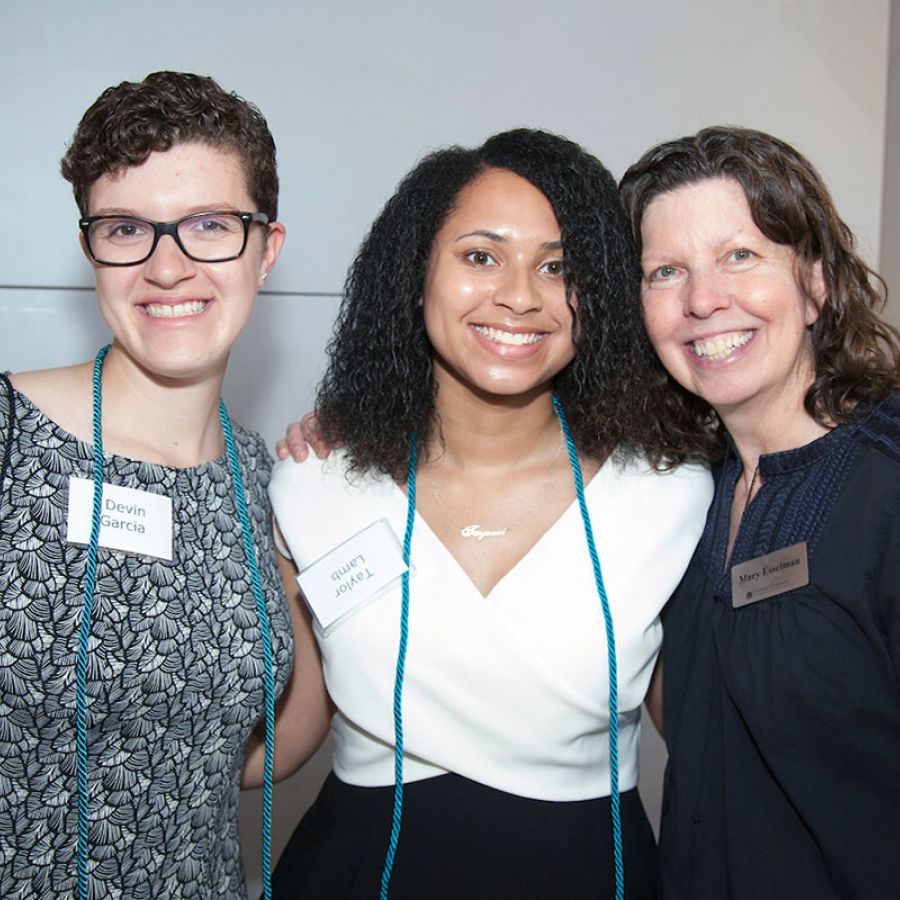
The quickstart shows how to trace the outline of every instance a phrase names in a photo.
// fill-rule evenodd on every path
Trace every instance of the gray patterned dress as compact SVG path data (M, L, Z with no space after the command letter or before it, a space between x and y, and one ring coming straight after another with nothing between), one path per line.
M226 458L188 469L173 469L106 454L103 478L108 482L170 496L173 500L173 562L100 549L88 671L88 746L91 793L90 872L93 898L242 898L246 896L238 830L238 794L244 745L263 711L263 667L260 635ZM82 606L86 548L65 543L68 476L92 477L92 449L61 429L18 393L11 418L6 385L0 381L0 459L13 426L8 463L0 485L0 898L73 898L76 886L75 705L74 668ZM266 492L272 462L259 435L234 427L272 633L277 691L284 686L292 661L291 626L275 563Z

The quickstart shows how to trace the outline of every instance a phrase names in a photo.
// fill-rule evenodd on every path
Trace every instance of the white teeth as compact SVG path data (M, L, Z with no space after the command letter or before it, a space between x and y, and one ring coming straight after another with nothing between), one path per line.
M191 301L175 305L163 304L148 304L143 307L150 317L154 317L171 318L195 315L202 313L206 305L206 301Z
M723 360L736 349L746 344L754 335L754 331L747 331L721 335L711 339L694 342L692 346L695 354L699 357L711 360Z
M516 346L536 344L544 338L544 333L525 333L519 332L515 333L501 330L485 326L476 325L472 327L477 333L491 341L503 344Z

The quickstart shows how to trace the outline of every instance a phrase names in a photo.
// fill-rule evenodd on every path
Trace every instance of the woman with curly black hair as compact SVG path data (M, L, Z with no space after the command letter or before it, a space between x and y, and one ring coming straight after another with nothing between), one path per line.
M639 717L660 643L659 611L680 579L698 537L711 492L706 471L672 455L647 429L647 415L656 402L648 383L652 352L643 333L638 295L640 272L614 180L596 159L568 140L538 131L518 130L495 136L478 149L449 148L428 156L407 176L375 222L351 269L316 408L320 432L344 449L328 458L277 464L270 491L276 518L313 616L329 691L336 706L334 772L284 852L274 879L279 897L391 898L567 898L656 895L654 839L636 791Z

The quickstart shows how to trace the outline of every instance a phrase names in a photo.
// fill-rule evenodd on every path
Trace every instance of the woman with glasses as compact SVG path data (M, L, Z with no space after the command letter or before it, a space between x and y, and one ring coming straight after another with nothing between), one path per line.
M82 248L94 268L98 306L113 335L94 361L66 368L14 374L0 385L0 836L0 894L4 897L245 897L237 822L238 792L247 745L246 782L271 787L273 704L291 669L293 616L298 673L293 701L304 701L293 751L308 755L320 741L328 714L316 651L302 612L285 604L273 550L266 492L271 461L259 436L232 424L219 397L228 355L283 244L285 229L277 220L275 145L259 110L206 77L163 72L107 89L85 113L61 165L79 203ZM268 720L258 736L253 730L265 713Z

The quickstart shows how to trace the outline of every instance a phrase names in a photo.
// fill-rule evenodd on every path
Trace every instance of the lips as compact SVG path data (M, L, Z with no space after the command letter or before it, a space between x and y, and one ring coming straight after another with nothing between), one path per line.
M738 332L733 332L692 342L690 346L694 354L700 358L712 361L724 360L736 350L747 344L753 337L755 333L753 330Z
M524 346L536 344L543 340L546 336L546 332L514 332L503 330L489 326L479 325L473 325L473 330L485 339L493 342L510 346Z
M179 318L197 315L203 312L207 305L207 301L197 300L193 300L177 304L171 304L151 303L141 306L148 316L152 318Z

